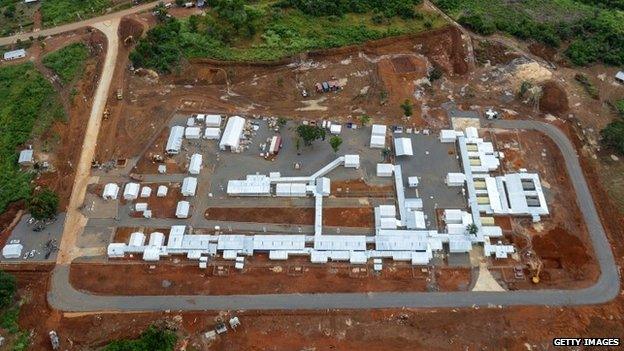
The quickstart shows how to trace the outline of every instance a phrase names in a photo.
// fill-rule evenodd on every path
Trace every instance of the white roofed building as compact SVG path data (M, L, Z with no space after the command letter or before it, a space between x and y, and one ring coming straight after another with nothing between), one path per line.
M192 175L197 175L200 173L202 166L203 156L200 154L193 154L191 157L189 164L189 173Z
M119 186L115 183L109 183L105 185L102 197L106 200L116 200L118 196L119 190Z
M195 196L197 187L197 178L193 177L185 177L182 184L181 192L183 196Z
M180 152L183 139L185 130L185 128L181 126L175 126L171 128L168 140L166 146L165 151L169 154L177 154Z
M244 132L244 128L246 120L244 118L237 116L231 116L228 120L220 142L219 146L221 150L225 150L230 149L230 151L235 151L239 148L240 144L240 140L242 137Z
M140 185L137 183L127 183L125 186L123 196L125 200L134 200L138 198L140 190Z
M413 153L412 142L410 138L395 138L394 141L395 148L395 152L396 156L413 156Z

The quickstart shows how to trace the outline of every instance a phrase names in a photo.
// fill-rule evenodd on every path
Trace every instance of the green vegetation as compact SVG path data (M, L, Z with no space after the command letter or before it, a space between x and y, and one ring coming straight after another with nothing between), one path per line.
M76 77L82 76L86 60L89 56L89 52L86 46L82 43L74 43L45 56L42 61L45 66L51 69L60 77L63 84L73 81Z
M497 31L503 32L524 40L531 39L552 47L558 47L563 43L569 43L565 53L571 62L577 65L585 65L595 62L602 62L613 65L624 65L624 12L622 12L622 0L532 0L520 1L486 0L433 0L437 5L463 25L483 35L489 35Z
M307 125L299 125L296 130L299 138L303 140L305 146L311 146L314 141L320 139L325 139L326 133L325 129L317 126Z
M15 277L3 271L0 271L0 309L4 309L14 302L15 294L17 287L17 285Z
M21 30L27 31L32 29L33 23L32 18L37 6L32 6L23 2L23 0L0 0L0 36L8 36Z
M49 219L53 218L56 214L58 209L59 199L57 194L48 188L45 188L40 191L36 193L31 196L28 202L28 208L33 218L40 220L43 219Z
M613 149L620 154L624 156L624 120L618 119L608 124L601 132L602 142L605 146Z
M577 73L574 78L581 85L591 98L598 100L599 98L599 94L598 90L595 85L591 82L587 76L581 73Z
M322 15L333 12L327 10L311 13L307 8L311 6L327 5L336 1L260 1L247 4L244 0L210 0L211 10L207 11L206 16L194 16L184 19L170 18L164 13L159 16L161 23L152 29L141 39L130 56L134 66L152 68L162 72L174 71L182 58L206 57L220 60L241 61L267 61L280 59L305 51L350 45L391 36L421 32L428 29L441 26L444 22L439 16L420 10L415 1L389 1L401 7L408 6L414 16L399 16L399 10L375 12L387 2L369 0L348 2L365 4L352 13L343 9L332 15ZM348 3L341 1L337 4Z
M20 171L17 162L19 147L25 143L32 137L37 137L47 130L53 121L64 118L64 112L52 86L34 67L30 62L25 64L0 67L0 212L4 211L10 202L28 198L31 192L30 180L32 175Z
M163 329L158 329L151 325L146 331L144 331L138 339L130 340L120 340L112 342L103 349L105 351L173 351L177 338L176 334L172 331Z
M621 100L616 101L615 106L616 109L620 115L620 116L624 117L624 99L619 99Z
M53 1L41 1L41 13L43 25L47 27L69 22L79 21L102 14L112 5L112 0L55 0Z
M413 105L409 99L406 99L400 106L402 109L405 117L407 117L412 116L413 112Z
M12 345L9 349L16 351L26 350L29 345L29 333L25 331L21 331L18 322L20 307L19 303L15 301L15 297L17 286L15 277L3 271L0 271L0 328L5 330L11 335L15 336L13 341L4 346Z
M359 120L362 126L365 126L369 124L371 120L371 117L369 115L365 114L359 117Z
M342 138L341 138L338 136L332 136L329 140L330 145L332 149L336 154L343 142Z

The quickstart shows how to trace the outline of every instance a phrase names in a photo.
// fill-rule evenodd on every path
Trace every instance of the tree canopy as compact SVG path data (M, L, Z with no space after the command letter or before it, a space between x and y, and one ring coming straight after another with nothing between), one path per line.
M38 219L49 219L54 217L57 213L59 203L59 199L57 194L48 188L44 188L44 189L32 195L28 203L28 208L33 218Z
M303 140L305 146L310 146L316 140L325 138L326 132L323 128L317 126L307 125L301 125L297 127L297 133L299 137Z
M13 303L17 286L16 280L14 276L0 270L0 308L5 308L9 306Z

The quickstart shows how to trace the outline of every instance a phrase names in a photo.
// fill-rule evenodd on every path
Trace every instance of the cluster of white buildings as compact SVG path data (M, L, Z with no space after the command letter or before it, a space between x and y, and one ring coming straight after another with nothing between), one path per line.
M448 250L451 254L470 252L475 244L483 245L485 254L500 258L506 258L515 251L512 245L501 244L502 229L495 225L494 215L530 216L536 222L548 211L538 174L524 172L502 175L490 175L498 171L503 154L495 151L492 143L480 139L477 128L468 128L464 131L444 130L439 135L441 143L456 143L463 172L442 175L449 187L464 187L469 206L465 209L443 209L443 227L436 230L428 228L421 198L406 198L401 166L387 163L377 164L377 177L394 177L396 201L374 208L375 229L368 235L337 235L324 233L322 223L323 198L331 194L330 180L326 175L339 166L356 169L360 167L360 155L345 155L339 157L310 176L283 176L278 172L246 175L245 179L228 181L226 193L230 196L261 197L265 196L296 197L312 196L315 200L314 235L270 235L212 234L203 235L189 233L185 226L172 226L166 244L161 232L152 233L148 241L144 233L133 233L128 243L111 243L108 250L109 257L122 257L126 254L142 254L145 260L152 261L171 254L184 254L190 259L196 259L205 268L208 256L221 254L224 259L235 260L238 268L244 267L244 257L259 252L267 252L271 260L284 260L292 256L308 256L312 262L347 261L353 264L364 264L372 259L376 270L381 268L383 258L410 262L415 265L427 265L438 251ZM230 117L220 143L222 148L236 149L245 127L245 119ZM413 157L412 138L398 137L393 139L396 156ZM386 125L373 125L370 148L386 148ZM196 187L196 178L188 177L183 184L183 195L194 196ZM419 187L418 176L408 176L408 187Z

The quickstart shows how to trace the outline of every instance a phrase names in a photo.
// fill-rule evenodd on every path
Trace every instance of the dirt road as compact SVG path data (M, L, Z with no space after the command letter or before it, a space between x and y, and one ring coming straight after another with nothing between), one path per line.
M80 208L83 202L90 176L91 165L95 152L96 144L102 117L108 96L118 54L118 36L117 32L120 21L120 17L112 20L93 24L95 28L103 32L107 38L107 48L105 60L97 89L93 98L93 103L85 134L79 161L76 167L76 174L69 204L67 208L67 215L57 261L58 264L69 264L76 253L75 244L77 236L81 234L87 219L82 215Z
M128 9L108 14L101 16L78 22L71 23L38 31L30 32L16 34L12 36L0 38L0 46L16 43L17 40L28 40L30 36L37 37L41 36L45 37L75 30L85 27L91 26L95 27L95 25L106 21L118 20L124 16L148 10L152 8L161 1L154 1L152 2L132 7Z

